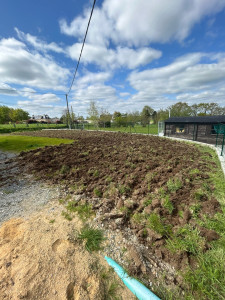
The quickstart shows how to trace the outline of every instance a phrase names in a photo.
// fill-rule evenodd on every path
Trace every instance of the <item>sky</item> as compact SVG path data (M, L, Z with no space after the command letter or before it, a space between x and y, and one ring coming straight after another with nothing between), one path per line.
M225 0L97 0L95 6L78 72L68 98L75 114L86 116L90 101L94 101L100 110L126 112L141 111L146 104L156 110L163 109L180 101L190 104L205 102L215 102L225 107ZM68 93L79 56L93 1L83 0L41 0L37 1L23 0L2 0L0 14L0 104L23 109L34 115L47 114L51 117L61 116L66 106L65 94Z

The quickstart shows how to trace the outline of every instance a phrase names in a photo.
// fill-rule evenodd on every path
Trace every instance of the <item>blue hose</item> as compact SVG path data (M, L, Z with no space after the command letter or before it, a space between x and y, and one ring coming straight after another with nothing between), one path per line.
M119 265L113 260L112 259L105 256L105 258L108 263L115 271L122 280L124 283L139 300L160 300L160 298L159 298L142 284L138 281L135 279L128 276L128 275L120 265Z

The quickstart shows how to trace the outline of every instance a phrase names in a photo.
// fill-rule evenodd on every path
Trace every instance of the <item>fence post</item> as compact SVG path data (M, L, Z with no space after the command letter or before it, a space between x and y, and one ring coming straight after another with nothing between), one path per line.
M224 148L225 136L225 132L224 132L222 144L221 155L222 157Z
M216 148L218 144L218 137L220 129L220 125L218 125L218 127L216 139Z
M148 135L149 133L149 122L148 124Z

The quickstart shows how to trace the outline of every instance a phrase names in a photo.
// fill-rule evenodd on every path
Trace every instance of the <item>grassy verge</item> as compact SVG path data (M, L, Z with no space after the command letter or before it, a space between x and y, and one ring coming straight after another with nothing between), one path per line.
M208 147L199 146L199 149L202 153L202 157L204 157L206 153L210 153L209 161L215 163L215 166L208 175L210 175L209 181L215 186L211 196L214 197L220 202L222 212L215 214L212 218L206 215L201 219L197 219L198 224L204 227L215 231L220 235L219 239L210 243L208 251L198 251L197 258L197 266L193 271L190 267L184 275L185 281L187 282L189 291L191 294L196 296L200 299L225 299L225 229L225 179L217 155L214 150L213 150Z
M59 129L66 128L66 125L64 124L27 124L29 125L23 124L15 124L15 126L12 124L0 124L0 134L10 133L12 132L29 131L34 131L44 129Z
M3 135L1 136L0 137L0 150L7 151L16 152L27 151L35 149L40 147L58 145L64 143L64 144L68 144L74 142L74 140L64 139L53 138L39 137L19 136L11 136Z

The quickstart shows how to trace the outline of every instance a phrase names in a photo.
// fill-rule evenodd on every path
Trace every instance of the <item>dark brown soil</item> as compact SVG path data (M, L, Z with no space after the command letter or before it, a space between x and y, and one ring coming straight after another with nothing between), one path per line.
M21 153L19 158L20 164L28 172L32 172L39 178L56 184L60 183L65 185L71 193L86 194L89 198L98 197L97 201L91 201L94 209L101 210L102 215L115 211L119 212L107 220L115 228L130 227L141 243L148 245L150 251L163 260L180 269L192 261L191 254L184 251L175 255L166 248L166 241L169 235L176 232L182 226L189 224L193 229L197 228L196 215L200 218L205 214L212 216L221 209L217 200L212 197L214 187L207 173L217 166L210 159L210 154L206 152L203 156L199 149L194 145L151 136L81 131L48 130L39 132L25 132L26 135L68 138L75 140L73 144L50 147ZM200 233L205 240L205 249L209 247L207 243L219 237L215 232L201 229ZM153 214L158 216L165 230L159 230L152 225L148 218ZM172 205L172 209L168 208L167 201Z

